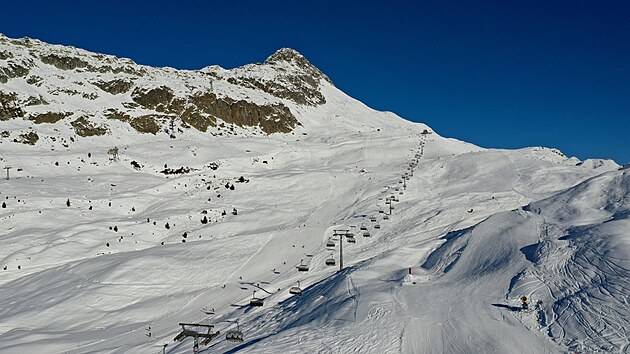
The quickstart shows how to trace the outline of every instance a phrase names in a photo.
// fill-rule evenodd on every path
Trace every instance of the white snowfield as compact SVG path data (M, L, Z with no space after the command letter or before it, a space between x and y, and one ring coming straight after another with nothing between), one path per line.
M0 180L0 185L0 257L0 295L0 353L163 353L191 353L194 339L173 340L181 331L180 322L210 324L221 334L199 349L201 353L630 353L629 333L630 247L630 173L611 161L591 160L581 162L546 147L511 150L484 149L461 141L441 137L424 124L411 123L392 114L374 111L322 80L321 89L327 104L314 107L285 102L302 124L293 134L217 137L187 129L174 140L164 133L148 137L123 126L106 136L80 139L63 150L45 139L33 147L4 141L0 144L1 167L11 165L10 180ZM339 271L340 237L333 232L344 228L355 235L356 243L343 242L343 271ZM224 335L238 326L245 340L241 343L227 342ZM191 167L190 173L164 175L165 164L168 168ZM14 120L0 122L0 131L28 124ZM520 296L530 297L530 311L520 311ZM253 293L264 301L263 307L249 307ZM106 150L117 145L119 158L112 161ZM303 295L288 294L299 282ZM306 273L295 269L300 264L310 267ZM324 264L332 256L336 266Z

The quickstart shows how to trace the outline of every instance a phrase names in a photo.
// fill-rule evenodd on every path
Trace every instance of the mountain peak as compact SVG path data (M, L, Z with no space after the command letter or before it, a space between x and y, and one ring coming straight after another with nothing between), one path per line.
M265 60L265 63L269 63L278 61L291 62L297 62L304 61L308 62L302 54L295 50L291 48L286 47L284 48L280 48Z
M332 81L322 72L315 66L310 62L300 53L294 49L286 47L279 49L275 52L265 60L265 64L284 63L294 66L303 70L310 76L317 79L323 79L328 82L332 84Z

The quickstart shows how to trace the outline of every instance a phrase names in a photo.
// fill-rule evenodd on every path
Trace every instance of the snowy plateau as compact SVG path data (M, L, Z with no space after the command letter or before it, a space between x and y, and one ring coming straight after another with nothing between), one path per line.
M487 149L442 136L424 124L408 122L392 113L375 111L337 89L329 78L293 49L281 49L263 62L232 69L210 66L197 71L141 66L130 60L27 38L15 39L0 35L0 322L0 353L191 353L198 332L199 353L630 353L630 171L609 160L568 158L556 149L533 147L515 150ZM530 298L530 308L522 310L520 297Z

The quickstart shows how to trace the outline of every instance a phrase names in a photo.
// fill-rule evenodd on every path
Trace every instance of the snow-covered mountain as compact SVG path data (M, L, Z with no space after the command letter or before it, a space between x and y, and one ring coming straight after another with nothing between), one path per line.
M181 331L180 322L213 325L221 334L202 347L200 352L443 353L499 352L503 353L628 352L630 267L629 172L612 161L569 159L557 150L540 147L511 150L486 149L439 135L426 125L407 121L391 113L375 111L335 88L330 79L293 49L280 49L263 62L229 70L214 66L195 71L140 66L129 60L34 40L0 37L0 167L12 167L0 187L0 353L190 353L194 339L173 340ZM242 343L226 342L226 333L238 327L244 338ZM520 311L522 295L530 297L530 310ZM252 296L263 300L263 307L250 307ZM345 230L356 235L349 240L334 230ZM302 296L288 293L295 286L301 287ZM344 270L339 271L341 246Z

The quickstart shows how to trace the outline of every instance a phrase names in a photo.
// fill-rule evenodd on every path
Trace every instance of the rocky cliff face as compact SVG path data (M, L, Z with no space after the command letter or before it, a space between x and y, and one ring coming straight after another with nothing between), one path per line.
M139 65L128 59L90 52L72 47L48 44L31 38L13 39L0 34L0 121L25 121L32 124L22 131L9 131L0 137L15 142L37 143L37 140L19 138L40 124L54 124L72 129L78 137L114 134L121 121L141 134L169 134L186 129L193 129L213 135L236 134L240 131L255 134L289 133L301 124L291 109L300 106L316 106L327 102L320 89L323 84L332 84L329 78L295 50L284 48L277 51L261 64L252 64L229 70L216 66L207 67L197 71L156 68Z

